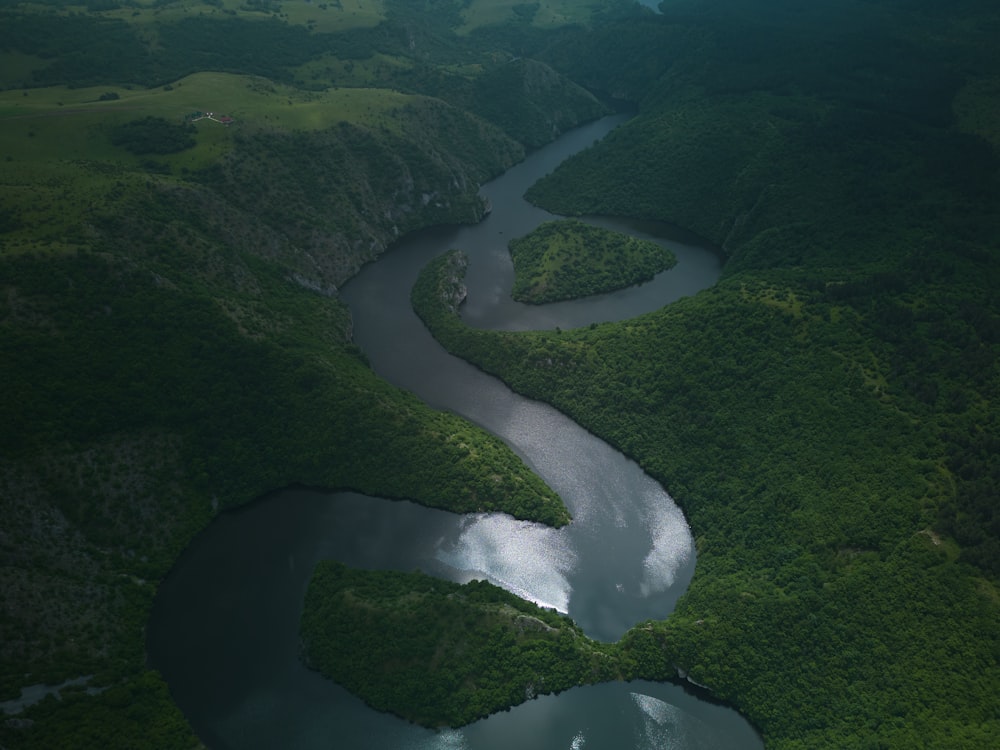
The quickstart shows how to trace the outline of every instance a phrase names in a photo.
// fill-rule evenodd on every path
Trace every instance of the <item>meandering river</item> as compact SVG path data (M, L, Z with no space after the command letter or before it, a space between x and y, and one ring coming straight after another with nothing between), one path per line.
M458 516L415 505L353 495L287 489L217 518L192 544L160 588L148 631L150 661L163 672L179 705L208 746L238 750L281 748L621 748L761 748L754 730L732 710L702 701L676 686L650 683L605 684L542 697L459 730L433 733L371 710L338 686L303 668L298 659L298 621L309 576L316 561L330 557L361 568L419 569L460 582L483 576L526 598L570 614L592 638L615 640L639 620L666 617L690 580L694 566L693 540L682 514L667 493L633 463L550 407L518 396L496 380L446 353L432 338L409 307L409 291L419 270L433 257L455 246L468 252L466 321L472 325L513 330L576 326L631 317L712 285L720 273L717 255L657 226L607 219L588 221L666 243L678 256L678 266L646 284L618 293L542 307L521 306L508 298L513 273L505 243L553 217L522 200L525 189L567 157L603 136L624 119L612 116L570 132L482 188L494 207L491 215L477 226L428 230L407 238L349 282L341 292L354 314L356 339L382 377L417 394L432 406L461 414L502 438L563 497L575 520L567 528L555 530L497 515Z

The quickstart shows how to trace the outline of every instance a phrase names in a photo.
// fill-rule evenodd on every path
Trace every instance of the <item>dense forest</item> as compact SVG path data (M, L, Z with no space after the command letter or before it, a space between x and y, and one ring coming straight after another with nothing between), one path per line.
M541 694L556 692L581 684L622 678L616 647L589 640L569 618L527 602L484 580L461 585L432 578L419 572L407 574L353 570L332 561L317 566L306 594L302 619L303 646L307 663L355 692L375 708L394 712L420 725L458 727Z
M512 296L515 300L537 304L577 298L624 288L650 280L658 273L674 265L676 258L671 251L649 240L643 240L572 220L545 222L527 236L510 240L509 247L515 274Z
M525 147L496 125L435 97L383 88L305 90L283 82L281 38L309 36L301 25L243 19L230 26L183 18L160 28L156 49L169 59L197 59L191 47L253 46L221 71L212 63L181 79L158 77L128 56L149 43L140 30L99 10L82 16L5 4L0 31L4 91L0 91L2 229L0 339L3 396L0 400L0 500L3 510L0 627L0 700L16 699L25 686L78 681L0 724L0 743L7 747L191 747L196 741L158 674L147 669L142 632L158 583L193 536L218 513L288 484L351 489L467 512L500 511L561 526L570 519L561 501L502 443L457 417L436 412L378 379L351 340L351 316L335 294L340 284L403 233L431 224L477 221L484 212L476 187L521 158ZM547 137L606 110L592 95L567 84L559 113L542 123L546 89L521 99ZM209 109L232 113L233 126L189 116ZM539 62L551 88L566 80ZM359 64L375 53L372 41L360 43Z
M983 116L984 77L996 76L995 59L977 35L921 40L921 23L943 22L928 2L904 23L869 5L843 21L843 7L817 6L793 22L785 15L748 16L752 3L715 3L712 12L673 2L666 5L658 50L648 23L646 60L665 71L640 102L640 116L536 185L528 196L548 209L570 214L618 213L681 223L722 247L728 256L723 281L710 291L634 320L571 332L504 334L470 330L417 287L416 306L444 344L528 395L549 401L641 462L682 504L698 541L697 577L673 616L655 627L678 665L746 713L773 747L989 747L999 728L990 696L997 688L997 455L987 448L997 385L997 192L996 123ZM694 20L703 67L664 60L662 51L682 23ZM806 55L796 27L832 43L820 55ZM920 64L884 51L917 49Z
M746 715L774 748L879 747L989 748L1000 733L995 697L1000 691L1000 452L998 446L1000 75L1000 14L987 0L698 0L665 0L658 14L624 0L515 4L450 0L326 2L0 2L0 458L0 700L15 699L23 687L91 676L0 723L0 744L9 748L187 748L198 744L158 674L146 668L142 631L159 581L194 535L221 512L289 483L340 487L467 511L501 511L558 525L571 521L559 500L500 442L455 416L438 413L378 379L351 340L351 321L336 289L401 235L427 225L478 221L485 211L476 186L568 128L615 108L635 111L632 120L531 188L529 199L561 215L612 214L670 222L700 234L725 252L724 278L714 288L637 319L575 331L500 333L468 329L440 300L462 265L429 268L413 296L420 314L447 347L528 395L550 402L637 461L681 503L698 543L696 577L672 616L635 627L615 648L618 667L590 677L674 678L674 664ZM507 702L504 690L551 671L553 690L581 679L547 651L564 647L556 638L509 674L491 674L494 699L455 715L412 713L427 723L460 723ZM380 573L380 592L426 591L427 611L412 614L411 627L434 621L436 581ZM493 629L500 592L483 586L454 611ZM235 118L231 126L184 116L213 108ZM374 690L387 710L409 711L382 686ZM341 662L329 671L349 686L359 675ZM404 628L388 599L384 628ZM370 576L341 570L342 580L361 587ZM346 641L351 658L365 654L364 639ZM337 605L331 590L315 606Z

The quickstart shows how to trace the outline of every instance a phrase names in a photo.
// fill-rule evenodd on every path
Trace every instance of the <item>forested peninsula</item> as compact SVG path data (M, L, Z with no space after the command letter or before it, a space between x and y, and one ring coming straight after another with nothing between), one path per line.
M558 498L503 444L455 416L438 413L375 377L357 346L337 288L406 232L437 224L479 221L485 212L476 187L568 128L620 107L636 117L532 188L529 199L561 215L608 214L671 222L701 235L726 253L723 280L714 288L637 319L575 331L500 333L469 329L431 293L418 302L423 317L449 349L533 397L547 401L642 464L682 505L698 543L698 566L691 587L668 619L640 624L619 643L629 659L606 677L674 678L679 668L751 719L770 748L988 748L999 734L1000 560L998 375L1000 243L998 10L988 0L820 0L805 6L785 0L666 0L657 14L630 2L501 4L478 0L299 2L106 2L82 6L55 1L43 5L11 2L0 8L0 552L0 702L32 685L76 682L0 722L0 744L9 748L187 748L200 745L157 673L147 668L142 634L158 584L191 539L220 512L290 483L353 490L469 511L500 511L557 525L571 521ZM388 588L429 586L397 574L379 574ZM372 573L343 571L359 586ZM427 723L459 723L445 711Z
M306 595L302 625L305 658L310 665L349 688L377 709L391 711L421 725L458 727L541 694L555 692L583 683L622 679L617 647L588 639L568 618L523 600L486 581L472 581L464 585L439 580L423 574L352 570L338 563L321 563L316 569Z

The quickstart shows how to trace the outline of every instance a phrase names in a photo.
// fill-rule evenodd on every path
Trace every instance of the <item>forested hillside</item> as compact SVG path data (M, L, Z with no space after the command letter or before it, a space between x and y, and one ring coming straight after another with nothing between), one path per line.
M637 319L573 332L506 334L469 330L425 295L417 307L445 345L529 395L552 403L638 460L683 506L698 542L696 577L674 616L632 637L660 633L647 666L652 677L673 662L746 713L772 747L990 747L1000 730L993 698L998 688L998 454L991 449L998 381L998 189L995 121L997 60L984 30L997 28L997 17L985 4L817 3L806 9L779 3L667 3L658 23L626 21L551 49L552 59L596 60L612 39L626 40L636 68L657 74L640 99L639 116L535 186L528 196L547 208L569 214L618 213L668 221L696 230L728 254L723 281L712 290ZM595 65L580 80L607 81L607 71Z
M460 726L541 694L560 691L583 683L621 679L622 669L617 647L589 640L569 618L526 601L483 580L462 585L435 579L421 573L352 570L338 563L326 562L316 568L306 595L302 623L305 658L312 667L343 684L375 708L396 713L416 723L429 727Z
M0 724L3 747L188 747L197 743L156 672L147 671L142 633L157 584L193 535L222 511L292 482L411 499L461 512L497 510L558 525L570 520L561 502L507 447L460 419L435 412L376 378L352 343L350 314L336 296L339 285L404 233L433 224L477 221L484 212L477 185L521 159L525 149L606 110L596 99L541 62L509 63L514 54L464 44L451 29L459 21L408 15L408 4L367 3L316 26L296 15L306 4L288 4L291 15L220 3L195 13L185 4L160 3L93 6L4 4L0 11L0 358L0 502L5 520L0 533L0 700L16 699L24 686L76 682ZM489 121L475 111L482 87L511 86L502 121ZM439 80L461 79L463 102L444 101Z
M433 224L477 221L483 213L476 186L569 127L619 106L636 109L636 118L531 189L531 200L562 214L616 214L669 221L701 234L727 254L723 280L715 288L639 319L577 331L513 334L472 331L424 298L420 310L446 345L525 392L553 404L639 461L682 504L699 544L696 577L674 616L629 632L627 675L670 679L678 666L750 717L772 748L991 748L1000 732L996 702L1000 645L997 408L1000 302L998 298L998 15L992 2L915 0L666 0L659 15L624 0L506 4L487 0L277 1L22 3L0 5L0 617L0 701L31 685L87 678L0 723L0 745L10 748L184 748L198 745L157 674L146 669L142 632L158 582L190 539L219 512L291 483L350 488L469 510L501 510L558 525L569 520L560 502L505 446L463 421L429 409L376 378L351 340L351 321L336 288L405 232Z
M672 252L651 241L639 239L571 220L545 222L527 236L511 240L509 246L515 277L511 295L515 300L536 304L578 298L625 288L651 280L658 273L674 265L677 259Z

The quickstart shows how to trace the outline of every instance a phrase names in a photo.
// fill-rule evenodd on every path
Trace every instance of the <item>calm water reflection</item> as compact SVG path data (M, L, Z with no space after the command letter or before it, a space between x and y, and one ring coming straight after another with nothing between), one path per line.
M720 267L712 252L671 241L681 261L675 269L636 289L577 302L532 309L509 301L510 267L505 241L552 217L520 200L525 188L565 158L607 132L620 118L608 118L567 135L483 189L494 205L493 215L476 227L438 229L415 235L367 268L342 291L355 317L355 336L381 376L418 394L431 405L460 413L503 438L566 500L575 522L560 532L500 516L457 516L403 502L299 490L282 491L217 519L186 551L158 595L147 638L152 662L164 673L180 706L209 746L223 748L595 748L750 748L762 746L750 727L734 712L694 698L676 686L648 684L594 686L536 700L458 731L431 733L370 709L337 686L302 668L298 660L298 620L308 577L317 561L331 557L360 568L420 569L458 582L484 576L527 598L569 613L592 637L613 641L638 620L667 616L694 571L693 543L684 518L665 491L631 462L551 408L519 397L476 369L448 355L432 339L409 307L409 290L418 271L432 257L454 246L470 252L466 319L473 325L510 329L577 326L596 320L622 319L652 309L714 283ZM595 219L596 223L663 240L662 228Z

